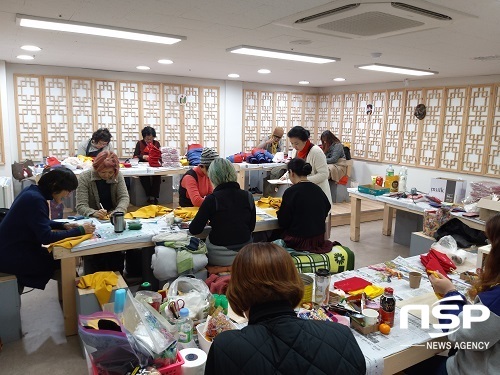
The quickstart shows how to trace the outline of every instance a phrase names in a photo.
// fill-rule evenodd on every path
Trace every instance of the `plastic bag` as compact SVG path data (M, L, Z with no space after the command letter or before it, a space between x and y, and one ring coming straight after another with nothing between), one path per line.
M186 306L190 312L190 319L197 320L207 319L210 302L212 295L204 281L192 277L184 276L180 276L170 286L167 296L168 302L180 299L184 300Z

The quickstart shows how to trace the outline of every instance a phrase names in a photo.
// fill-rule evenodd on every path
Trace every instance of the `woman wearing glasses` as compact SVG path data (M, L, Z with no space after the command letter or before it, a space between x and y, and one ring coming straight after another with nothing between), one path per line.
M110 143L112 136L109 131L109 130L105 128L101 128L94 132L90 140L83 141L79 146L77 151L77 155L81 155L91 157L95 157L102 151L108 151L113 152L113 149Z

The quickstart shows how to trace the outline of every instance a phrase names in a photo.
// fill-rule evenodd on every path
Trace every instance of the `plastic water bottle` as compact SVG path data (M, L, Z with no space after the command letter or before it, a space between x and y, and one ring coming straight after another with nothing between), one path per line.
M125 302L126 294L126 290L124 289L119 289L115 291L114 302L114 313L123 325L123 314Z
M394 176L394 169L392 164L389 164L389 165L386 170L386 176Z
M408 171L407 167L404 166L400 168L399 174L400 178L399 179L399 192L406 192L407 178Z
M177 326L179 337L179 342L184 348L192 341L193 337L193 323L189 316L189 308L182 308L179 313L181 317L177 321Z

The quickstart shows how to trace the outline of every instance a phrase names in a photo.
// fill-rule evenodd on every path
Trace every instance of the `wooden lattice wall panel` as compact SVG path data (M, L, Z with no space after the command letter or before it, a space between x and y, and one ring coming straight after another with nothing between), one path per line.
M120 143L118 148L122 157L132 157L137 140L140 139L140 120L139 122L140 114L139 82L119 82L119 100L120 128L119 136Z
M68 103L67 82L66 78L60 77L44 77L44 93L45 113L46 127L45 131L47 140L46 147L50 151L50 155L58 157L61 161L65 157L70 154L70 144L73 144L73 135L70 131L68 111L67 112Z
M77 78L69 78L70 92L69 106L68 110L71 115L71 125L73 140L73 144L71 150L70 155L75 155L79 144L89 140L95 130L97 130L97 124L94 120L93 105L93 83L91 79Z
M214 87L215 88L202 88L202 110L203 114L202 119L202 133L203 145L207 147L212 147L218 149L219 141L219 89Z
M331 131L330 126L330 95L318 95L317 108L318 108L317 131L318 135L317 140L318 144L320 144L320 138L322 133L327 130Z
M33 76L15 76L16 84L16 114L18 133L19 159L22 160L27 159L40 160L44 157L45 134L45 129L42 124L41 83L41 78Z
M330 107L329 128L332 133L343 142L351 142L351 138L350 140L344 139L344 136L342 130L343 107L343 94L330 94Z
M157 136L157 139L162 146L165 138L161 131L163 127L162 116L162 91L161 84L157 83L143 83L139 86L141 87L141 106L139 111L142 115L140 123L140 129L146 126L150 126L154 128Z
M289 124L289 128L296 126L303 126L304 102L304 94L292 93L290 97L290 107Z
M385 102L386 94L383 90L382 92L373 92L371 98L372 110L372 114L368 116L369 120L368 125L366 146L367 156L366 154L367 159L377 161L381 159L382 145L383 126L385 118Z
M341 125L341 131L342 139L341 137L342 142L347 143L351 146L351 150L353 145L353 137L354 133L353 130L355 126L356 100L357 93L347 93L343 95L343 99L342 103L343 109Z
M496 177L500 177L500 85L496 85L495 90L495 94L493 114L491 124L491 131L488 139L490 143L487 163L486 166L486 175Z
M304 102L303 121L301 126L310 131L310 141L316 144L319 140L319 137L317 127L317 95L313 95L305 94L304 97Z
M396 164L399 163L400 157L399 151L402 139L402 126L404 102L404 90L393 90L387 92L387 104L386 102L387 114L383 131L382 150L381 161L388 163Z
M289 114L289 103L290 101L289 94L285 92L275 92L274 94L275 110L274 108L275 113L274 124L283 128L284 130L284 135L282 139L283 150L286 154L290 148L289 145L288 140L286 135L289 129L289 124L288 120Z
M199 87L183 86L183 94L186 95L187 100L185 105L183 106L184 124L185 138L188 144L203 144L201 136L200 118L200 98Z
M119 151L121 147L121 137L118 133L119 125L118 123L119 119L117 97L117 81L101 80L95 80L95 94L94 98L95 102L94 109L96 113L97 128L107 128L110 132L112 136L111 143L112 147L119 157L121 156Z
M465 87L447 88L447 94L441 144L440 167L442 169L452 171L458 171L460 159L464 156L460 154L461 144L461 135L463 131L464 115L467 102L467 88Z
M464 135L462 143L463 147L461 153L463 156L462 160L461 171L474 174L483 174L483 166L486 162L487 154L486 150L488 129L490 113L489 112L492 100L493 88L490 86L481 86L479 87L470 87L469 90L467 112L466 120L464 128Z
M242 147L243 151L251 150L257 144L261 141L258 137L259 131L258 132L259 118L259 91L253 91L245 90L243 97L244 102L243 111L244 116L243 121L243 142Z
M402 139L400 147L400 163L406 165L418 165L417 154L418 137L419 125L419 120L414 115L414 110L417 105L422 103L422 90L407 90L404 105L404 113L402 131Z
M370 93L358 93L356 96L354 111L354 133L353 140L351 148L351 154L354 157L363 158L367 158L367 138L369 123L369 116L366 112L367 105L371 102L370 97Z
M178 149L182 153L187 152L187 143L185 140L183 124L183 117L181 113L181 108L178 101L178 98L181 93L181 86L177 85L173 85L163 84L164 122L164 126L162 134L163 141L160 145Z
M421 129L420 140L418 143L418 161L420 166L424 166L430 168L437 168L438 164L438 156L440 145L439 132L444 106L444 89L440 88L435 89L427 89L425 93L426 117L421 121Z
M257 137L258 141L254 144L253 148L264 139L268 138L272 134L274 127L274 97L273 92L265 91L259 91L259 111L257 133Z

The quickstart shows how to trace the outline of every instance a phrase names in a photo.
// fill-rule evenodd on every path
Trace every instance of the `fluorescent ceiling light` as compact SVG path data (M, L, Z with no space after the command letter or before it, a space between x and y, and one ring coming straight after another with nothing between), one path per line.
M20 47L22 48L21 49L28 51L31 51L36 52L41 50L41 48L33 45L24 45Z
M263 74L268 74L272 72L268 69L260 69L259 68L258 73Z
M17 14L16 19L20 26L41 29L77 33L91 35L109 37L138 41L165 44L173 44L186 39L186 37L182 36L170 35L143 31L130 29L78 22L30 16Z
M20 55L16 56L18 59L25 60L33 60L34 58L34 56L28 55Z
M334 78L333 81L342 82L346 80L345 78L337 77L338 78Z
M235 73L232 73L228 74L228 77L233 78L239 78L240 76L240 75Z
M299 81L299 84L304 85L306 85L310 83L309 81Z
M354 66L360 69L370 70L383 72L400 74L416 76L424 76L438 74L438 72L433 71L419 70L410 68L380 64L369 64L365 65Z
M321 56L304 54L293 52L282 51L242 45L225 50L228 52L253 56L264 57L287 60L320 64L324 64L341 60L338 58Z
M150 70L150 67L146 66L137 66L136 69L141 70Z
M165 65L172 64L173 64L173 61L168 59L162 59L158 60L158 63L163 64L167 64Z

